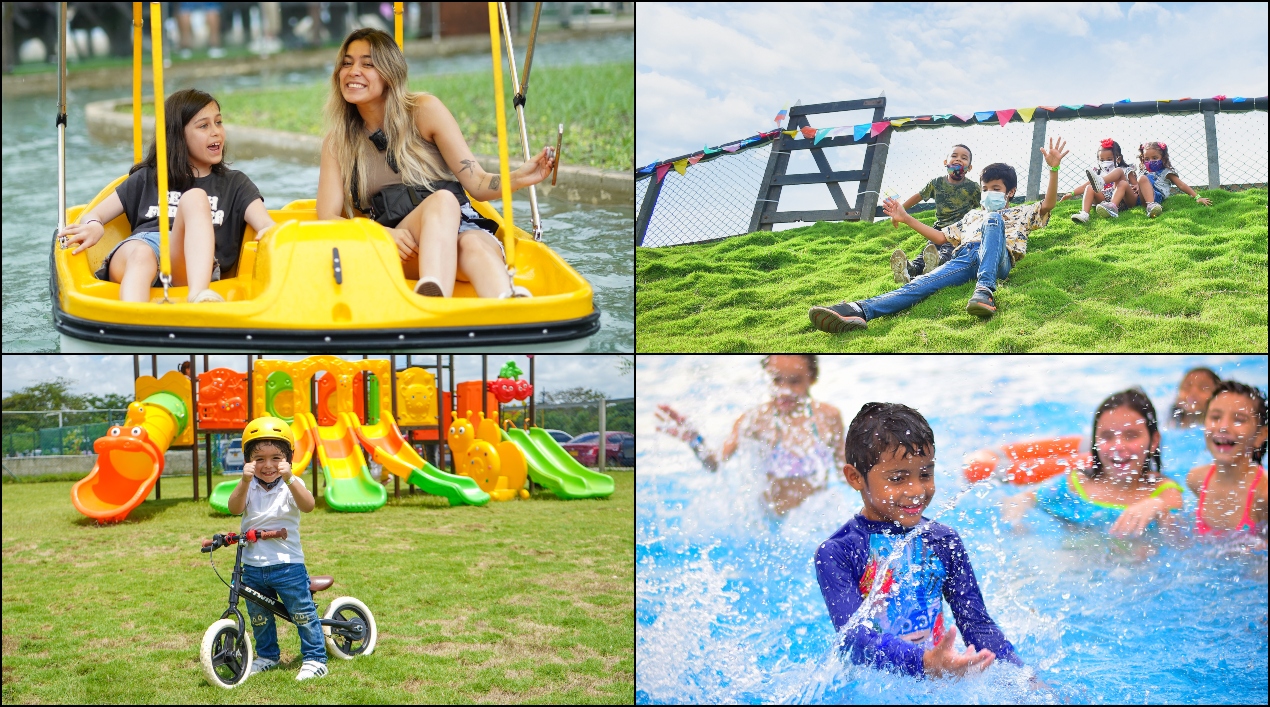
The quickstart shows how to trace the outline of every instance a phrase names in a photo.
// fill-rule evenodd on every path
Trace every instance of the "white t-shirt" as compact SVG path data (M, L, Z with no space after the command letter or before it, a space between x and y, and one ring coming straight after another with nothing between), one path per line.
M287 539L269 539L247 544L243 553L243 564L258 567L291 563L303 563L304 559L300 541L299 525L301 512L286 483L281 481L270 490L266 490L254 476L249 487L240 530L245 534L249 529L264 530L274 530L285 528L288 533ZM293 476L293 484L305 485L303 479L299 476Z

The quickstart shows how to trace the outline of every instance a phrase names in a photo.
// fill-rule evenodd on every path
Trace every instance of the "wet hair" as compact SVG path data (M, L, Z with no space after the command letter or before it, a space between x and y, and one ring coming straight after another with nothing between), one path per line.
M1100 417L1105 413L1121 407L1127 407L1142 415L1148 431L1148 445L1151 437L1158 435L1158 422L1155 409L1149 398L1140 388L1132 388L1112 395L1101 403L1094 414L1091 437L1092 466L1084 472L1091 478L1097 478L1101 473L1103 467L1097 447L1097 427ZM1158 445L1155 450L1150 452L1144 462L1146 473L1156 475L1163 473L1160 450Z
M1002 163L993 163L984 168L980 174L980 183L986 185L989 181L998 180L1002 180L1006 187L1006 192L1012 192L1016 190L1017 184L1017 177L1014 168L1009 165Z
M904 447L907 456L922 456L928 453L933 455L935 447L933 433L926 419L916 410L902 404L871 402L863 405L850 424L845 439L846 461L864 475L879 462L884 453Z
M1166 168L1172 168L1172 166L1167 148L1162 144L1156 141L1149 141L1140 145L1138 154L1140 163L1144 169L1146 161L1145 155L1145 149L1151 148L1158 150L1161 154L1163 165Z
M1258 388L1233 380L1227 380L1219 383L1210 399L1209 404L1221 393L1228 392L1249 397L1254 402L1254 415L1259 429L1268 425L1267 412L1267 402L1266 395ZM1260 445L1254 452L1254 459L1259 466L1267 453L1267 448L1270 444L1270 439Z
M813 354L802 355L806 361L810 371L812 384L816 382L818 378L818 356ZM770 364L771 355L763 357L760 364L765 368Z
M212 103L220 104L211 94L195 89L184 89L169 96L165 102L166 144L168 163L168 187L170 191L184 192L192 187L195 176L189 157L189 152L184 133L185 127L205 108ZM147 166L157 174L157 145L153 141L144 160L131 166L129 175ZM227 172L224 142L222 142L222 158L220 162L211 165L211 173L223 175Z
M1104 148L1100 147L1096 156L1096 160L1100 155L1101 151L1104 149L1110 149L1113 154L1113 162L1116 167L1127 167L1131 166L1124 160L1121 147L1118 142L1113 140L1111 148Z
M1208 375L1212 380L1215 385L1219 385L1222 381L1221 377L1214 371L1206 367L1198 367L1189 370L1185 373L1183 379L1184 379L1194 373L1200 372Z
M286 441L277 439L267 438L261 439L253 440L244 445L243 452L246 461L252 461L252 454L256 448L263 444L271 444L282 450L283 455L289 463L292 461L292 451L291 447Z
M970 158L971 163L973 163L973 156L971 151L969 147L963 144L956 144L952 147L955 148L960 147L966 150Z

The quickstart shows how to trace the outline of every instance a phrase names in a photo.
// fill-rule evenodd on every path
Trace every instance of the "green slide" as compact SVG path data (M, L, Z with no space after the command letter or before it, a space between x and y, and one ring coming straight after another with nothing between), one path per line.
M209 503L214 510L224 514L231 515L228 506L228 501L239 481L241 475L234 480L221 482L216 485L209 499Z
M451 506L462 504L481 506L489 502L491 496L476 485L474 480L467 477L452 475L438 469L429 463L423 462L422 466L411 469L407 481L424 492L446 498Z
M548 489L562 499L573 499L610 496L614 491L614 483L611 477L591 470L579 463L542 429L534 427L527 433L517 428L511 428L503 432L503 437L517 444L525 455L530 478Z

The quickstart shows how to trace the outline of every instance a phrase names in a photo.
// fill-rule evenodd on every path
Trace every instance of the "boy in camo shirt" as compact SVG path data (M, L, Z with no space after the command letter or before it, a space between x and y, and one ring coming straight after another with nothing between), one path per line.
M969 211L980 206L980 184L965 177L971 169L971 151L965 145L959 144L953 147L948 157L943 162L948 174L931 180L920 192L908 198L903 204L907 211L922 200L935 199L937 219L933 228L940 229L956 223ZM948 261L952 257L953 249L949 244L938 246L930 242L915 260L910 263L902 249L896 249L891 257L891 266L896 283L907 283L916 276L933 271L938 266Z

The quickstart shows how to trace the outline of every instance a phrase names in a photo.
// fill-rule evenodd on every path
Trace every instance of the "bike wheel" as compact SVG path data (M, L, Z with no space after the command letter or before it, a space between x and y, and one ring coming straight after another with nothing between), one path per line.
M245 682L250 673L250 669L253 658L250 635L244 637L242 651L237 646L239 636L237 620L230 618L225 618L213 623L204 634L200 652L200 662L205 677L209 684L226 689L231 689Z
M342 629L323 626L329 653L343 659L351 659L355 657L369 655L373 652L377 639L377 629L373 615L366 605L353 597L341 597L334 600L328 608L324 618L345 621L359 621L367 628L358 639L351 637Z

